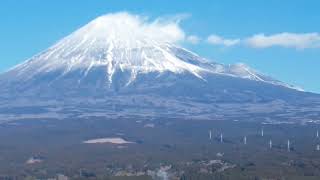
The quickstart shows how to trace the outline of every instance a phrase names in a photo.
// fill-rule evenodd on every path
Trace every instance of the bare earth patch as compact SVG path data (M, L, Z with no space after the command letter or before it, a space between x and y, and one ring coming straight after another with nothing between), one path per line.
M135 142L133 142L127 141L122 138L116 137L112 138L101 138L88 140L83 142L83 143L88 144L100 144L104 143L119 144L130 144Z

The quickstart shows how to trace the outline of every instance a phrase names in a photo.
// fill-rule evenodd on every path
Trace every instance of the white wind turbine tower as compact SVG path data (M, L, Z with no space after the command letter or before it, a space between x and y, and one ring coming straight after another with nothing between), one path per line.
M288 140L287 143L287 151L290 152L290 140Z
M213 131L209 130L209 138L211 141L212 137L212 132Z
M320 147L319 143L316 147L316 150L319 151L320 151Z
M264 134L264 128L262 128L261 131L261 135L263 138Z
M223 140L223 134L221 132L220 137L220 141L222 144Z
M246 146L247 142L247 138L248 137L244 136L243 142Z
M317 129L316 136L318 139L319 137L319 131Z
M270 138L269 143L269 148L272 149L272 140Z

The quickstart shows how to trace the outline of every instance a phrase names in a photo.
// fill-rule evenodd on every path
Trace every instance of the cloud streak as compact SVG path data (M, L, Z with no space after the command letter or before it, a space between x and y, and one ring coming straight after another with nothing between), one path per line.
M246 46L248 47L261 49L266 48L276 47L289 48L301 49L316 48L320 48L320 33L291 33L285 32L283 33L279 33L270 35L260 34L256 34L246 38L228 39L221 36L215 35L210 35L207 39L208 44L217 45L228 47L238 45Z
M210 44L215 45L220 45L229 47L234 46L240 43L240 39L227 39L217 35L213 34L211 35L207 38L207 42Z
M181 27L181 22L190 16L190 14L177 14L173 16L164 16L150 19L150 17L133 14L126 12L115 13L107 14L98 18L90 23L93 29L97 29L97 31L103 31L104 33L93 31L95 36L100 35L105 36L105 34L114 34L121 38L126 40L135 38L142 39L150 39L159 42L164 42L180 44L185 43L196 45L203 42L216 46L232 47L233 46L242 46L261 49L266 48L277 47L301 49L314 48L320 48L320 33L292 33L286 32L267 35L263 33L241 38L227 38L213 33L203 40L198 36L194 34L190 35Z
M320 35L317 33L304 33L300 34L294 33L289 33L285 32L267 36L264 34L257 34L250 37L245 40L245 43L254 48L267 48L277 46L277 47L294 48L298 49L315 48L320 48Z
M191 35L187 37L186 40L188 42L192 44L198 44L201 40L198 36L194 35Z

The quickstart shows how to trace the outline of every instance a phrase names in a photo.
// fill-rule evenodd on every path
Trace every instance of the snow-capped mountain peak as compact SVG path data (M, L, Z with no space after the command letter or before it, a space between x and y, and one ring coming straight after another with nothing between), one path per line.
M79 82L92 74L96 74L97 69L102 70L107 84L112 84L115 74L124 73L125 79L122 79L127 85L135 81L139 74L171 72L177 74L186 73L191 74L200 79L206 81L203 75L210 73L246 79L279 85L292 88L292 87L269 77L262 75L244 64L226 65L211 62L183 48L177 46L170 42L174 38L170 36L169 28L175 28L175 26L168 24L165 28L157 26L157 23L146 25L141 21L141 17L130 15L126 13L117 13L99 17L89 23L57 43L48 49L10 70L7 74L15 77L15 79L26 81L34 79L44 74L55 74L54 78L50 77L50 81L55 81L74 73L77 72L77 81Z
M152 27L143 27L135 17L129 16L125 13L118 13L120 14L108 15L99 17L78 30L60 41L52 47L15 68L25 78L24 74L28 74L29 78L41 73L53 71L61 71L63 76L75 70L80 70L84 72L82 76L86 76L92 68L104 66L110 83L112 80L113 74L117 71L123 71L128 70L132 72L131 81L138 73L159 72L169 71L176 73L189 72L200 78L201 78L200 72L206 70L198 66L184 61L171 52L173 45L167 42L159 36L151 37L149 31L153 31Z
M136 117L150 117L154 116L167 117L199 118L212 119L228 117L239 117L237 113L245 113L245 117L248 117L248 110L258 114L272 106L277 113L279 109L285 109L283 105L299 102L306 104L311 104L319 98L309 93L299 92L296 88L262 74L244 64L224 65L210 61L186 49L182 48L176 43L182 33L175 29L175 24L168 24L159 26L159 22L146 23L139 17L125 13L117 13L99 17L32 58L0 75L0 97L7 120L6 112L12 110L8 107L16 108L20 118L24 116L19 114L24 111L31 111L32 116L24 117L50 117L54 115L69 117L73 119L101 116L105 118ZM178 34L170 34L174 31Z

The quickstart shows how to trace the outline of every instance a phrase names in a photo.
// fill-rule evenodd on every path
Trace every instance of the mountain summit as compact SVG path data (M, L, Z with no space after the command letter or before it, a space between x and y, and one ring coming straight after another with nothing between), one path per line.
M0 97L10 104L19 99L40 103L52 101L56 103L61 103L65 106L79 107L85 102L93 102L92 111L98 111L115 106L122 107L125 112L131 114L148 114L147 111L142 111L141 107L148 107L159 114L166 113L189 115L211 114L216 111L212 108L212 104L231 103L268 103L277 101L294 102L297 96L304 97L309 93L300 92L291 86L261 74L243 64L225 65L209 61L189 51L174 44L171 40L180 35L170 33L176 26L169 24L161 27L155 22L147 26L141 22L140 18L126 13L117 13L99 17L60 41L48 49L6 72L0 76ZM109 115L116 112L109 109Z
M225 66L221 64L210 62L187 50L176 46L167 41L166 36L159 34L154 36L153 28L158 27L145 27L139 21L138 17L130 15L126 13L119 13L115 14L102 16L97 18L51 47L38 55L12 69L8 74L13 74L14 78L25 81L40 77L49 74L56 74L56 77L52 77L47 83L57 80L76 72L79 76L75 78L80 82L98 69L104 71L103 77L107 77L106 83L112 84L114 74L118 72L129 74L124 81L129 85L140 74L145 74L154 72L159 73L167 72L176 73L189 73L204 80L200 74L207 73L214 73L259 81L281 85L289 87L288 85L259 74L244 64L240 64Z

